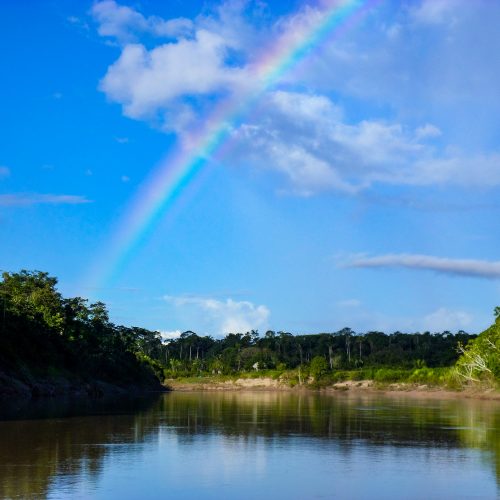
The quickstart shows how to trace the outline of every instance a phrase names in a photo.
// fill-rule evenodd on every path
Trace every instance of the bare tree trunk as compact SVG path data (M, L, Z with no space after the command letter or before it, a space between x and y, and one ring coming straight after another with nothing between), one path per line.
M332 356L333 352L332 347L331 345L328 346L329 360L330 370L333 370L333 361Z
M348 361L350 364L351 360L351 350L350 339L349 335L346 335L346 352L348 357Z

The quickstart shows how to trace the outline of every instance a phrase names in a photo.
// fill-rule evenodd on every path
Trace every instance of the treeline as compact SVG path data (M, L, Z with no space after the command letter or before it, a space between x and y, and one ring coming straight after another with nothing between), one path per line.
M70 374L121 384L147 384L156 379L218 374L225 375L266 370L281 372L299 369L299 374L340 374L347 371L357 371L365 374L378 373L377 377L386 376L377 369L388 368L404 370L436 369L457 365L463 380L472 381L491 375L500 377L499 360L500 341L499 310L496 324L478 337L462 331L454 334L447 331L440 333L385 333L377 331L357 333L348 328L329 333L297 335L282 331L268 331L261 335L255 330L244 333L231 333L220 339L199 335L192 331L183 332L179 338L163 341L160 332L141 328L116 325L111 322L105 305L101 302L90 303L81 297L65 298L57 290L57 279L43 272L24 270L18 273L4 273L0 282L0 389L3 374L14 374L25 383L44 377L54 377Z
M0 393L13 380L25 386L43 391L40 381L59 381L80 382L97 380L124 387L131 386L156 386L163 375L163 367L148 356L145 351L161 344L159 334L138 328L129 328L112 324L105 305L101 302L89 303L83 297L65 298L56 290L57 279L43 272L24 270L18 273L3 273L0 283Z
M227 374L246 371L294 369L301 366L309 366L313 361L318 364L318 358L323 358L325 369L332 371L388 366L400 368L443 367L453 365L459 357L458 346L466 344L476 336L461 331L455 334L448 332L432 334L428 332L408 334L397 332L389 335L381 332L356 333L348 328L336 332L305 335L293 335L287 332L267 331L262 337L255 331L244 333L231 333L222 339L214 339L208 336L200 336L191 331L183 332L178 339L172 340L163 346L163 362L167 368L167 374L172 377L193 375L205 372L216 374Z

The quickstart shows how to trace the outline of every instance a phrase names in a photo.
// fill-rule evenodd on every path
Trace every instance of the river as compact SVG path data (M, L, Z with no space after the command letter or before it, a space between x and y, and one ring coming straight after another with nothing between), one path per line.
M500 491L500 402L491 401L414 398L400 394L384 396L373 393L342 393L331 395L283 392L240 392L190 393L174 392L149 398L102 401L42 401L2 405L0 412L0 498L100 499L201 498L281 499L344 498L417 499L498 498Z

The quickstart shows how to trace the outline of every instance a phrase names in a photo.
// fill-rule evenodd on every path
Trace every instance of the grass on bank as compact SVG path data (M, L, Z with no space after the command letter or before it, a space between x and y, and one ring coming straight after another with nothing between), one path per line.
M373 382L378 388L398 383L412 385L424 385L430 387L441 387L453 390L462 389L463 385L454 367L440 367L436 368L422 367L410 369L406 368L379 367L348 370L327 371L323 373L312 375L309 367L303 366L302 367L290 370L264 370L248 372L237 372L229 374L213 374L202 372L195 375L185 373L173 374L166 370L166 379L175 380L180 384L219 384L227 382L233 382L239 379L251 379L268 378L280 381L283 385L291 387L302 386L319 389L333 386L338 383L350 381L361 381L368 380Z

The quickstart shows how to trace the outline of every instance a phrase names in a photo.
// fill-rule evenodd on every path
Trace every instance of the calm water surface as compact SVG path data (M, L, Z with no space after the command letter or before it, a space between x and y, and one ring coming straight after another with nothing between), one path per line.
M104 499L189 498L347 498L415 499L500 498L500 404L496 402L413 399L409 397L347 394L330 395L257 392L233 393L170 393L151 399L74 403L48 402L22 407L3 407L0 412L0 498Z

